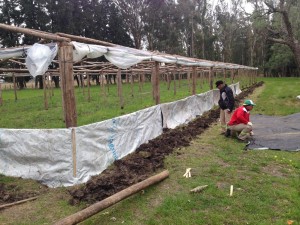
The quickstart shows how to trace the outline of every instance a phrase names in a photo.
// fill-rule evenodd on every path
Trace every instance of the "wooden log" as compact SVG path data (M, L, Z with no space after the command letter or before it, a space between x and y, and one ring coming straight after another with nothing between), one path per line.
M88 43L101 45L114 47L115 46L117 45L107 42L98 40L90 38L89 38L78 36L73 35L64 33L55 33L58 35L62 37L65 37L71 39L72 41L76 41L81 42Z
M163 180L169 176L169 172L166 170L162 172L145 180L131 186L105 199L90 206L85 209L67 217L55 223L55 225L63 225L76 224L83 221L92 216L98 213L102 210L107 208L136 193L146 188Z
M38 197L34 197L26 199L11 203L2 205L0 206L0 210L8 207L16 205L30 201L38 199L36 198Z
M5 29L3 30L8 30L17 33L21 33L37 37L49 40L60 41L67 41L67 42L71 41L69 38L61 37L57 35L51 33L43 32L37 30L26 28L17 27L0 23L0 28Z

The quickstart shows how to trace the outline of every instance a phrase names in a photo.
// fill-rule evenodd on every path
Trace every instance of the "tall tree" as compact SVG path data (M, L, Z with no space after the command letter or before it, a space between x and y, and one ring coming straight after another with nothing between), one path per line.
M129 30L131 36L133 37L134 43L135 48L140 49L142 48L142 41L144 34L143 24L141 16L143 10L144 11L149 5L150 0L113 0L117 7L120 11L122 15L122 17Z
M34 29L44 31L48 31L48 28L50 20L45 7L46 5L46 0L35 1L33 0L19 0L20 2L20 10L22 17L23 21L22 21L25 25L26 28ZM38 41L38 38L29 35L25 35L23 39L24 44L33 44Z
M4 23L4 24L20 26L22 24L22 20L20 11L18 6L20 4L18 0L13 1L9 0L0 0L0 23ZM1 43L3 47L10 47L18 45L20 40L21 34L19 34L4 30L0 29L0 37Z
M300 72L300 49L299 38L297 38L291 19L291 14L290 16L291 9L299 8L299 1L289 0L279 0L278 4L277 5L272 1L267 0L263 2L267 5L268 9L268 13L273 14L275 17L277 13L281 17L280 26L274 26L268 27L268 30L272 33L272 37L267 38L271 41L275 43L282 44L288 46L293 53L295 58L296 63L298 70L298 75Z

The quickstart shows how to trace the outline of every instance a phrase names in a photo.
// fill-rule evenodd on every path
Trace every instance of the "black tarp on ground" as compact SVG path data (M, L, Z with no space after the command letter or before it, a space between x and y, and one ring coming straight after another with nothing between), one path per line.
M261 115L251 115L250 119L253 124L253 129L254 133L253 140L247 147L247 149L270 149L277 150L296 151L300 151L300 113L296 113L298 114L294 114L282 117L271 116Z

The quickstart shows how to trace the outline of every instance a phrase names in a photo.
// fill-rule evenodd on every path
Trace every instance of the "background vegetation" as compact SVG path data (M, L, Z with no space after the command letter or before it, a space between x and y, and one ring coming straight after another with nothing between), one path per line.
M257 67L266 75L287 76L295 75L300 65L300 51L299 40L300 36L299 1L291 0L281 0L277 1L267 0L220 0L216 1L204 0L92 0L42 0L38 1L26 0L0 0L0 23L10 24L54 33L60 32L97 39L136 48L182 55L216 61L221 61ZM0 29L0 44L4 47L9 47L21 45L29 45L40 41L35 37L18 34ZM0 62L0 66L12 67L15 63ZM245 11L245 2L251 5L252 10Z
M170 177L162 182L147 189L101 212L81 224L147 224L151 225L158 224L185 224L189 225L200 224L272 224L279 225L291 223L295 225L300 224L299 182L300 162L299 152L273 151L269 150L261 151L243 151L244 145L232 139L219 135L219 127L217 123L191 142L190 146L177 149L165 159L165 169L170 170ZM69 196L66 188L47 189L34 181L8 177L0 176L0 183L7 185L15 194L26 191L39 195L37 200L1 211L0 220L2 224L51 224L64 217L76 212L85 207L85 202L75 206L68 205ZM300 81L296 78L266 78L264 86L260 87L249 97L257 104L251 114L263 113L269 115L285 115L296 112L300 112L300 100L295 100ZM201 185L209 185L202 193L188 193L191 189ZM182 176L188 167L192 168L191 172L192 177L187 179ZM230 185L234 185L233 196L229 197Z

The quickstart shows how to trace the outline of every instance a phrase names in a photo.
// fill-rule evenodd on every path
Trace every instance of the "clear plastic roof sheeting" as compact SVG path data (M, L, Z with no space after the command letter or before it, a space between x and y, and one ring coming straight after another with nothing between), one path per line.
M261 150L268 149L277 150L296 151L300 151L300 113L290 115L281 117L261 115L251 115L251 120L253 123L253 129L254 133L253 140L250 145L247 146L248 149L256 149Z
M86 57L89 58L97 58L103 56L111 63L119 68L126 69L145 60L150 60L162 63L175 63L180 65L191 66L223 68L232 69L248 69L255 70L258 68L249 67L230 63L216 62L206 60L190 58L182 56L163 54L164 53L146 51L117 45L112 47L102 46L103 45L88 44L72 41L72 45L74 46L73 55L73 61L77 62ZM1 49L0 54L0 59L3 59L15 57L23 57L27 55L26 60L26 65L32 76L41 75L47 71L48 67L57 54L58 47L55 43L45 44L37 44L37 43L32 46L26 46L18 48L8 49Z

